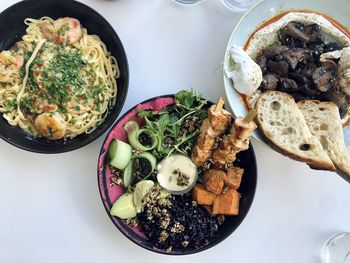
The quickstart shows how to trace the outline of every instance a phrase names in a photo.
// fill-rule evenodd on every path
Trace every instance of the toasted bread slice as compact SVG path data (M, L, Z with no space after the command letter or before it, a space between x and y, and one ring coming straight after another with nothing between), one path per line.
M318 138L325 151L326 151L340 173L344 174L350 179L350 161L344 140L344 137L341 119L339 113L338 107L333 102L323 102L315 100L304 100L297 103L298 106L304 116L312 134Z
M293 97L283 92L275 91L269 91L262 94L258 100L256 105L257 115L257 123L262 134L271 147L283 154L295 160L306 162L311 168L319 170L328 170L335 171L335 167L317 138L311 134L304 117L293 98Z

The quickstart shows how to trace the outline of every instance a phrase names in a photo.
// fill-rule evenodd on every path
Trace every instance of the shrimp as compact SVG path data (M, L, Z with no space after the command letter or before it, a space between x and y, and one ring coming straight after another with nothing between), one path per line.
M72 44L80 40L83 33L80 21L74 18L66 17L64 18L60 18L56 20L52 23L48 21L43 21L40 25L40 31L45 39L55 41L58 45L64 42L68 42Z
M63 117L60 113L56 112L52 113L43 113L38 116L35 120L34 125L37 130L39 134L50 139L61 139L66 133L66 125Z
M11 67L15 69L20 69L24 64L24 59L22 54L17 53L15 56L14 62L12 63Z
M11 51L7 51L5 50L1 52L0 53L0 63L2 63L4 65L11 65L13 63L14 59L14 57Z
M6 66L10 66L13 68L18 69L22 67L24 63L23 54L23 52L19 52L21 51L16 52L12 50L5 50L1 52L0 53L0 63Z
M0 76L0 82L5 83L14 83L19 77L19 69L23 66L24 62L23 55L23 51L19 50L16 52L12 50L8 50L10 51L4 51L0 52L0 67L1 71Z
M14 79L13 78L11 74L12 74L12 71L10 74L9 70L6 69L5 66L0 63L0 83L12 83ZM15 74L17 73L15 72L13 73Z
M56 33L57 35L55 39L56 43L68 42L72 44L80 40L82 36L82 28L80 24L79 20L73 18L67 17L63 18L60 18L56 20L55 20L53 25Z

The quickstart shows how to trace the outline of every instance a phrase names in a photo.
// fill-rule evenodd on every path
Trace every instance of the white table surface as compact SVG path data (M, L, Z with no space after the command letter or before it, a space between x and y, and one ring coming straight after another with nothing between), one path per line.
M174 257L155 254L139 247L122 235L111 222L103 207L97 186L96 161L105 135L89 145L73 152L54 155L35 154L18 149L1 140L0 145L0 263L13 263L114 262L212 262L267 262L318 263L321 244L332 234L339 231L350 231L350 185L338 176L329 172L311 170L305 165L291 160L276 153L260 143L253 141L258 161L258 183L255 199L248 215L239 228L227 239L213 248L198 254L180 257ZM224 96L221 63L228 38L240 15L226 10L218 0L208 0L202 4L189 7L180 6L169 0L119 0L113 1L88 0L83 1L98 11L114 26L124 44L128 57L130 69L129 93L122 112L144 99L163 94L173 93L181 89L193 88L202 92L204 96L215 100L220 96ZM13 4L16 0L0 0L0 11Z

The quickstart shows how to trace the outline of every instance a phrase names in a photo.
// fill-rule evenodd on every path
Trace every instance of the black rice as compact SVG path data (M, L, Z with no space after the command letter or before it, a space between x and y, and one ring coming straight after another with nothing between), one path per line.
M166 210L166 217L164 214L156 213L151 218L146 209L138 215L138 219L144 232L153 243L156 246L163 249L180 249L186 247L198 248L204 245L208 240L214 236L218 229L217 220L209 214L203 207L198 205L193 201L190 193L181 196L179 195L169 197L171 206L165 206L157 203L157 211L162 211Z

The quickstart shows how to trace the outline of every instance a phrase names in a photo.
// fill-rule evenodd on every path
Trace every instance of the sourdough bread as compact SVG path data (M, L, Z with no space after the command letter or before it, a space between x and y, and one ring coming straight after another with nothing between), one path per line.
M335 171L335 167L317 138L311 134L304 117L293 98L293 97L283 92L277 91L267 91L261 95L256 104L257 116L256 118L259 129L271 147L285 155L295 160L306 162L311 168L319 170L328 170Z
M343 130L338 108L333 102L323 102L315 100L304 100L297 103L298 106L304 116L312 134L317 137L324 149L326 151L336 167L338 172L350 178L350 161L344 140Z

